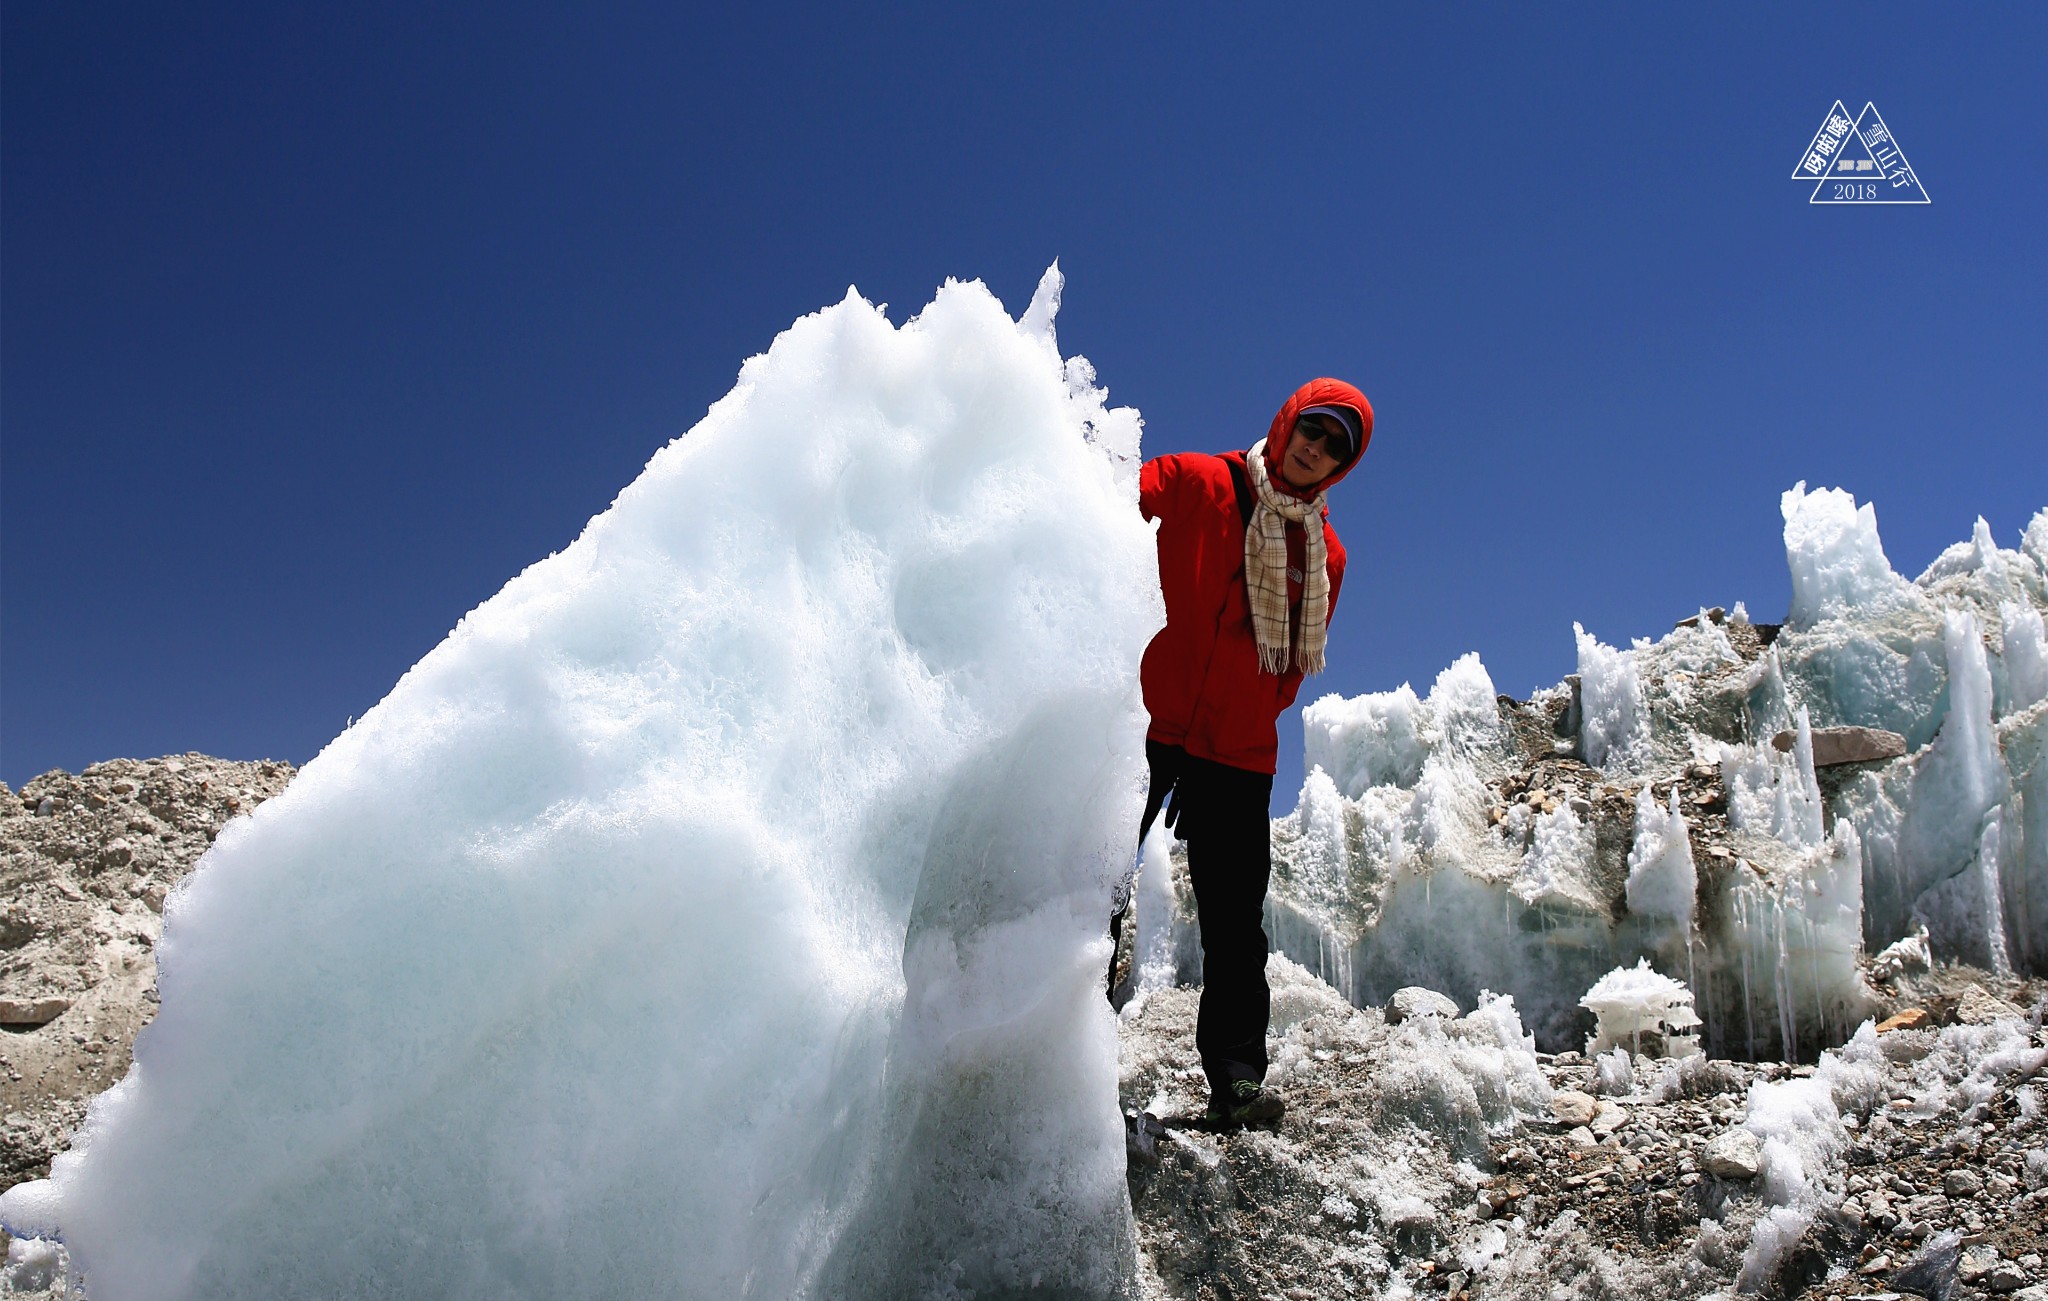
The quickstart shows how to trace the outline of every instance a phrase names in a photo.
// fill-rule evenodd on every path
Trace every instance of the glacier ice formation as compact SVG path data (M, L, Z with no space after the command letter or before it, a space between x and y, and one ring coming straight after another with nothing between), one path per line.
M1643 959L1695 991L1704 1047L1716 1056L1806 1058L1847 1039L1871 1005L1860 958L1925 929L1935 957L2027 973L2048 973L2048 669L2041 623L2048 608L2048 509L2035 516L2018 551L1997 547L1984 521L1913 581L1891 570L1869 504L1800 483L1781 500L1793 597L1785 625L1754 624L1743 610L1702 612L1659 640L1611 648L1577 627L1578 674L1525 702L1498 695L1476 654L1458 659L1422 697L1409 687L1351 698L1327 696L1304 707L1306 776L1294 811L1274 821L1275 873L1267 924L1277 947L1367 1007L1407 984L1427 984L1469 1005L1484 991L1510 994L1546 1049L1576 1048L1590 1027L1579 998L1603 974ZM1905 737L1905 755L1815 769L1814 728L1880 728Z
M1131 1260L1113 1022L1101 994L1107 896L1143 799L1137 657L1162 615L1131 594L1156 589L1149 533L1135 510L1139 422L1055 347L1056 267L1017 321L978 283L951 283L901 328L856 295L793 324L566 549L533 565L472 613L274 800L228 827L166 911L159 1013L51 1176L0 1196L10 1233L61 1237L94 1296L940 1296L1035 1285L1088 1296L1113 1292Z

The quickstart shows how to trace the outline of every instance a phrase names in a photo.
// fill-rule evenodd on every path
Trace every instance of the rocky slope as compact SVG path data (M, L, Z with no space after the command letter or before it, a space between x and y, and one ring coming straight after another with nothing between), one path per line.
M149 760L111 760L74 775L60 770L32 779L19 793L0 787L0 1040L0 1188L47 1175L52 1154L63 1149L91 1097L127 1073L132 1041L156 1007L156 946L165 900L226 823L281 791L295 770L281 762L242 763L189 754Z

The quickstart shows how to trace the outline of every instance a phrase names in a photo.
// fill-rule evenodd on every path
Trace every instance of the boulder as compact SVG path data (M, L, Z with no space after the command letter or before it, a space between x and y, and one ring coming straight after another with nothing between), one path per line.
M2017 1263L2000 1257L1993 1261L1987 1271L1979 1280L1979 1286L1994 1293L2010 1293L2028 1285L2033 1277Z
M1958 1277L1962 1282L1973 1285L1981 1285L1997 1265L2001 1258L1996 1247L1988 1243L1969 1247L1963 1252L1959 1262Z
M70 1000L62 998L23 999L19 998L0 998L0 1025L12 1027L35 1027L43 1025L55 1019L70 1007Z
M1901 734L1881 729L1852 726L1812 728L1813 759L1816 769L1844 764L1877 761L1900 757L1906 753L1906 740ZM1796 732L1787 729L1773 737L1773 744L1779 751L1790 752L1796 743Z
M2017 1006L1996 997L1977 984L1971 984L1960 996L1956 1010L1956 1019L1963 1024L1984 1025L2003 1018L2018 1018L2025 1015Z
M1707 1144L1702 1156L1702 1166L1710 1174L1722 1179L1751 1179L1760 1171L1762 1158L1762 1146L1756 1135L1745 1128L1738 1127L1723 1132Z
M1588 1126L1599 1112L1599 1103L1593 1096L1577 1090L1560 1090L1553 1093L1551 1101L1552 1111L1559 1123L1569 1126Z
M1458 1019L1460 1013L1458 1005L1445 994L1420 986L1409 986L1398 989L1389 1000L1384 1011L1388 1024L1397 1024L1409 1019L1422 1016L1433 1016L1448 1020Z

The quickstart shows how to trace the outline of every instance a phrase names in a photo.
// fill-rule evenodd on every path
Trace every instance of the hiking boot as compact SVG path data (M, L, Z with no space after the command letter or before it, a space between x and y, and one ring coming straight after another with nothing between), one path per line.
M1235 1126L1279 1120L1285 1113L1285 1102L1274 1092L1265 1089L1256 1081L1240 1079L1232 1082L1227 1092L1212 1093L1205 1117L1211 1124Z

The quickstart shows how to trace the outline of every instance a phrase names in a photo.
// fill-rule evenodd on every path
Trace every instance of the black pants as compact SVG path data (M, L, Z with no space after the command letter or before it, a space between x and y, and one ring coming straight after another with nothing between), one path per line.
M1147 739L1150 788L1140 830L1140 843L1165 805L1169 824L1188 845L1189 874L1196 898L1203 951L1203 987L1197 1021L1197 1046L1212 1092L1222 1092L1236 1079L1262 1080L1267 1070L1266 1037L1270 1014L1270 993L1264 974L1269 945L1263 926L1263 905L1271 873L1269 807L1273 776L1194 758L1180 748ZM1111 920L1111 940L1119 938L1128 900Z

